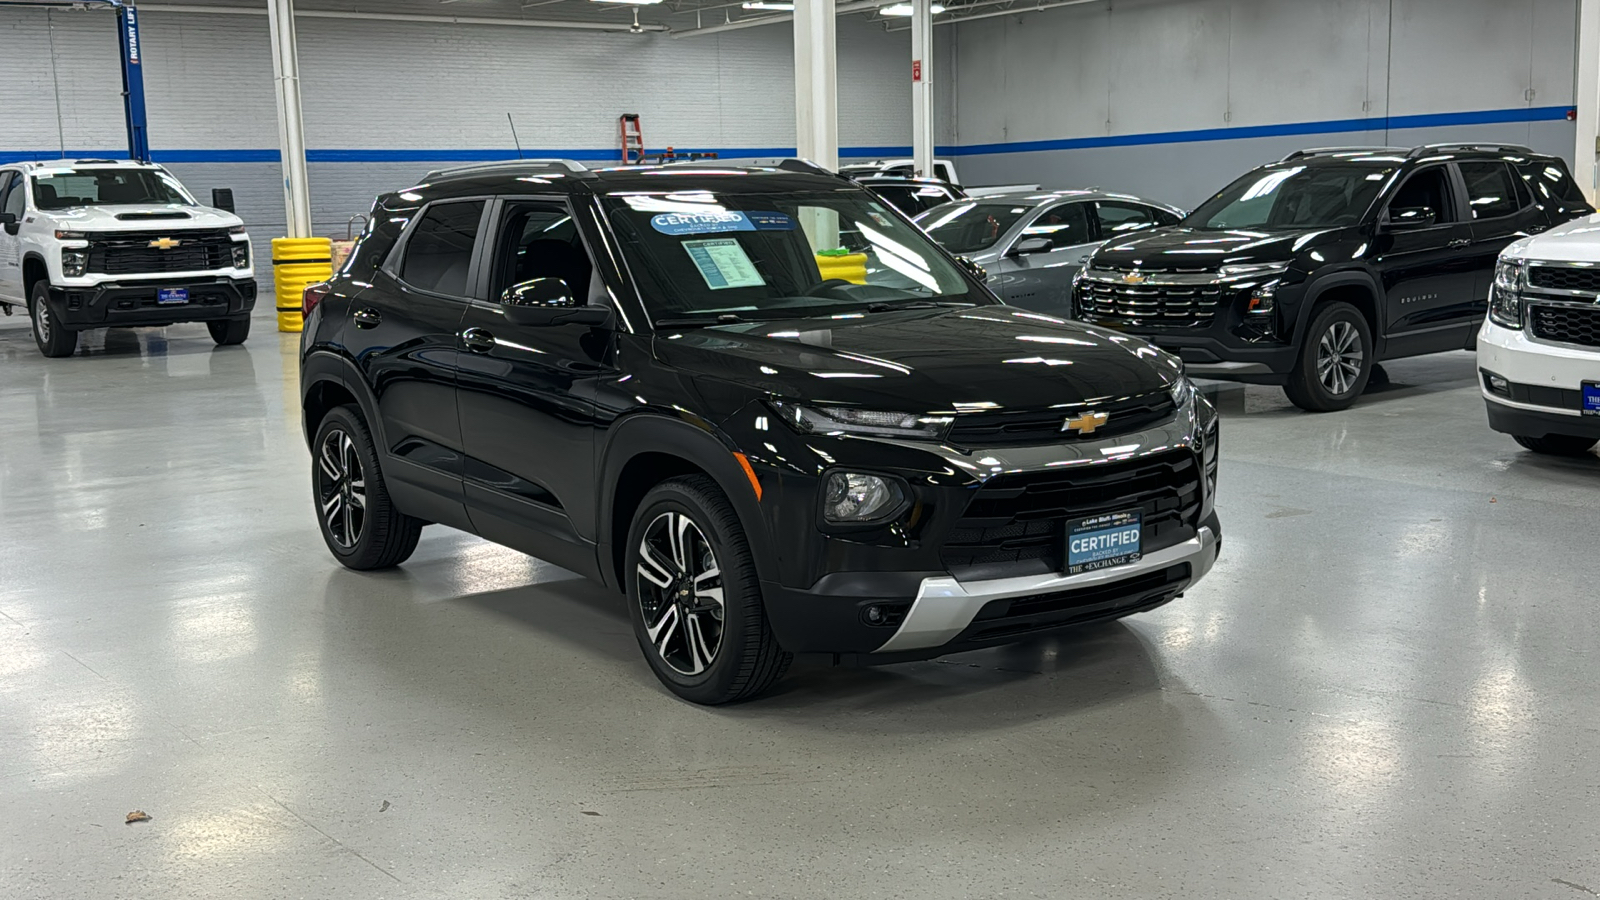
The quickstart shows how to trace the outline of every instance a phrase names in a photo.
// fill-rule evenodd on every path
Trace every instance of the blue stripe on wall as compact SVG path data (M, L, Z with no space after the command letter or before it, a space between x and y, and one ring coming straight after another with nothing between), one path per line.
M1382 131L1403 129L1568 120L1576 112L1572 106L1541 107L1319 121L1285 124L1032 141L943 146L935 148L940 156L954 156L1067 150L1274 137ZM307 151L308 162L321 163L472 162L517 159L520 153L514 149L385 150L381 149L328 149ZM162 163L278 163L279 151L268 149L240 149L236 150L155 150L153 159ZM680 154L713 152L724 159L794 156L794 148L777 147L676 148ZM525 149L520 155L529 158L561 158L585 161L612 162L618 158L615 150ZM910 156L910 146L841 147L840 156L847 159ZM0 163L60 159L55 151L0 151ZM68 151L68 158L127 158L126 151Z

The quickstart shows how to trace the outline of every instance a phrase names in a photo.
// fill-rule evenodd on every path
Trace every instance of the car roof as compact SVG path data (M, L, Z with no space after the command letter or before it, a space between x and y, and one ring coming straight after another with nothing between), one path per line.
M1446 143L1423 145L1415 147L1326 147L1298 150L1269 165L1319 166L1346 163L1395 165L1420 160L1435 160L1443 158L1500 159L1513 162L1551 158L1550 154L1541 153L1521 145L1480 142L1476 143Z
M785 160L769 166L720 164L713 161L700 161L692 164L636 165L592 169L568 160L510 160L429 172L420 184L389 193L413 204L448 197L511 193L568 193L601 194L694 190L728 193L777 193L801 191L861 189L853 182L807 163Z
M1038 206L1064 200L1125 200L1175 210L1171 205L1130 194L1092 189L1058 189L1054 190L1022 190L972 196L957 202L970 203L999 203L1018 205Z
M21 166L28 171L72 167L155 169L162 168L156 164L123 159L91 158L74 158L72 159L40 160L22 162Z

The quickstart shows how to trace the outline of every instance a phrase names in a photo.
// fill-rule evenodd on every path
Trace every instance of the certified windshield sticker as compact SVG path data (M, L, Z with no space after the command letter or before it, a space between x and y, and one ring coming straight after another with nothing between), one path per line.
M683 246L690 256L710 290L763 286L765 282L738 241L733 238L684 241Z
M788 215L778 212L767 212L753 211L745 214L756 230L771 231L793 231L796 227L795 219Z
M651 220L652 227L661 234L676 235L708 234L757 230L756 226L745 213L737 211L685 212L663 213L653 216Z

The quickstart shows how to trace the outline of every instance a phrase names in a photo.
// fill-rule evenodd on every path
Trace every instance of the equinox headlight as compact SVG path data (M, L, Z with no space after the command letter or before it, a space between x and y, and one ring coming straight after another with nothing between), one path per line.
M1277 276L1286 273L1291 266L1289 262L1277 263L1247 264L1224 265L1220 267L1219 273L1222 277L1227 278L1250 276Z
M1511 329L1523 329L1521 293L1524 286L1524 268L1521 260L1501 259L1496 265L1489 301L1489 318L1494 324Z
M834 472L827 476L824 486L824 500L823 515L827 522L835 524L859 524L872 522L892 516L903 506L905 495L897 480L889 477L862 473Z
M773 401L772 405L778 413L780 418L797 431L810 434L851 434L906 438L920 440L941 440L953 419L949 416L931 416L912 413L858 409L854 408L806 406L788 401Z

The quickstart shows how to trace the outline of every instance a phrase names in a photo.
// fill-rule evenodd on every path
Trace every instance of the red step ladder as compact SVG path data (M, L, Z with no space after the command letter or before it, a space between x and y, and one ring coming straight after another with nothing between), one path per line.
M623 165L644 163L644 147L639 114L622 114L619 118L619 129L622 161Z

